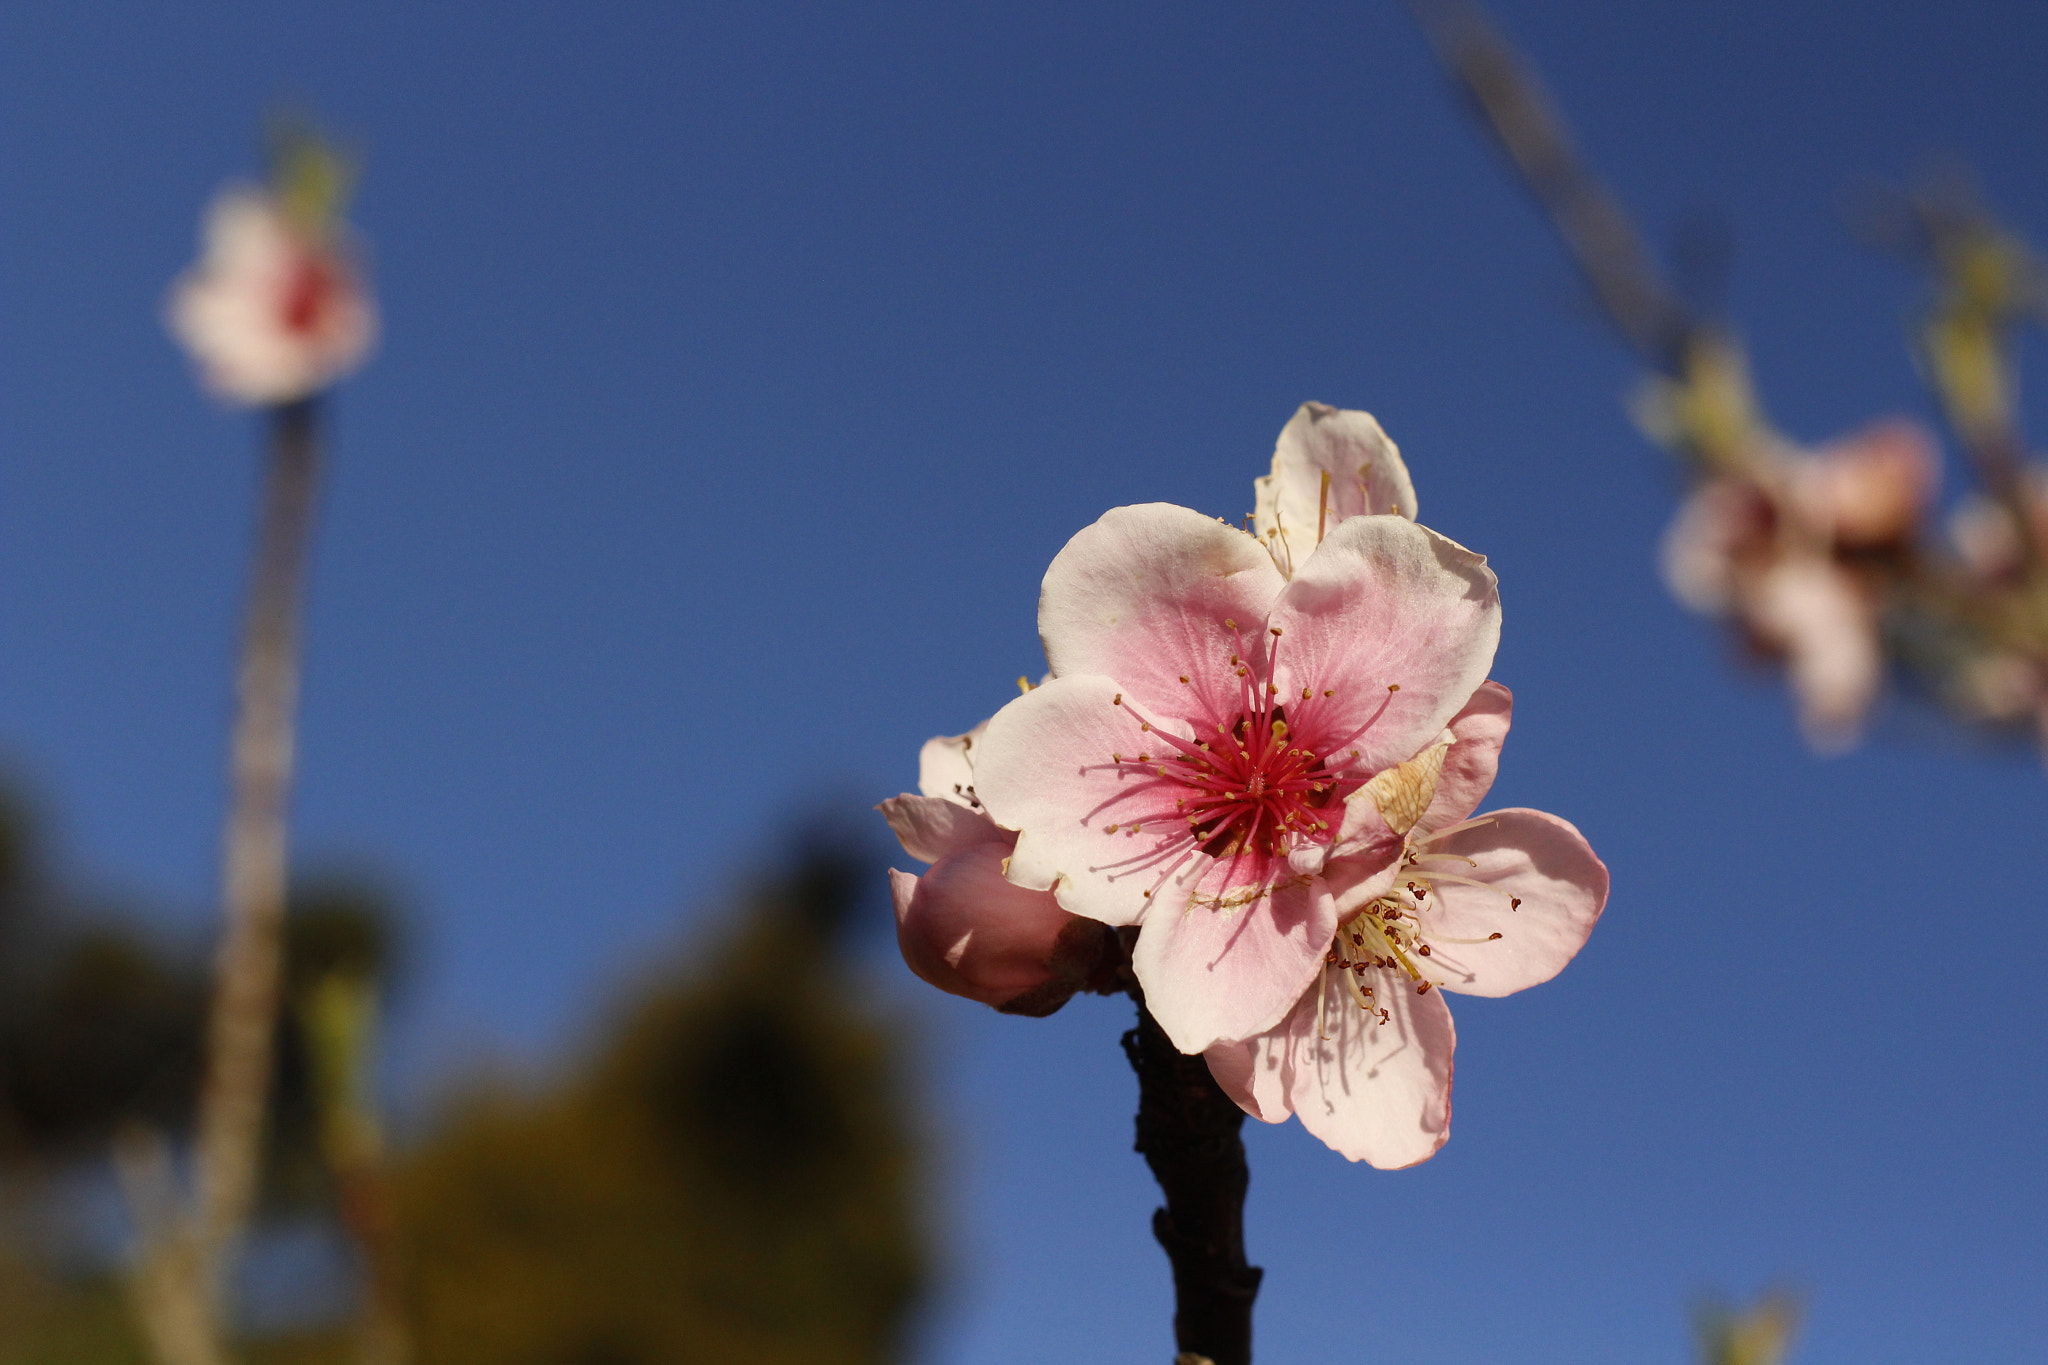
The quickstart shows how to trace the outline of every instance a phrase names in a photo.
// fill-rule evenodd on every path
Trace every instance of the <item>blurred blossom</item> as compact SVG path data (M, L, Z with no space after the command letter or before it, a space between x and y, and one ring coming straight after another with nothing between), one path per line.
M337 210L341 178L334 155L311 143L286 150L273 187L232 186L222 191L207 212L201 260L175 283L168 304L167 325L196 361L207 389L228 402L253 406L290 403L316 394L359 367L371 349L376 316Z
M1662 564L1668 585L1681 602L1701 613L1735 618L1760 653L1785 658L1808 740L1824 751L1851 745L1882 682L1885 664L1880 632L1885 568L1911 557L1920 520L1934 493L1939 468L1933 438L1914 422L1882 420L1809 455L1771 437L1757 440L1743 461L1750 474L1711 476L1691 492L1665 538Z
M1975 492L1961 502L1948 520L1951 540L1965 569L1981 583L2012 583L2020 577L2026 565L2025 550L2017 521L2009 507ZM2048 541L2048 468L2037 465L2027 470L2021 484L2035 538Z

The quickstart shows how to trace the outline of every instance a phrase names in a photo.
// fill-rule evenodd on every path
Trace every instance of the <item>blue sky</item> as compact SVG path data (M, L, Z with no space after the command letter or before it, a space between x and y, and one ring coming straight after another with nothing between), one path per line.
M1394 3L397 5L16 4L0 20L0 751L51 812L73 874L198 933L213 888L227 677L252 498L254 428L202 400L156 317L215 185L252 170L259 115L301 104L368 148L356 219L372 249L387 341L335 403L336 450L312 606L297 844L308 861L372 861L409 888L419 964L397 1040L405 1103L482 1056L546 1059L576 1045L633 964L706 928L723 892L821 803L864 804L911 784L917 743L978 721L1037 669L1035 585L1063 540L1114 504L1162 499L1237 516L1286 416L1305 398L1374 410L1405 450L1428 523L1492 557L1507 612L1496 674L1519 699L1496 801L1555 810L1584 828L1615 874L1609 917L1565 976L1520 998L1462 1002L1455 1137L1426 1168L1391 1176L1345 1165L1293 1126L1252 1132L1251 1254L1269 1270L1259 1326L1266 1361L1678 1362L1690 1295L1790 1278L1812 1294L1807 1363L2030 1359L2048 1330L2045 776L2030 755L1987 752L1908 704L1890 706L1863 752L1824 762L1801 749L1783 692L1667 600L1651 569L1676 484L1620 412L1631 372ZM1916 281L1849 239L1843 193L1943 152L1971 161L2010 220L2048 239L2047 12L2019 0L1951 6L1521 0L1500 6L1602 166L1655 234L1711 210L1737 240L1730 299L1778 421L1810 440L1922 402L1902 337ZM1084 1001L1049 1022L1014 1021L926 991L885 963L891 1006L921 1019L953 1274L924 1346L931 1365L1166 1357L1167 1273L1144 1228L1155 1194L1130 1144L1122 1004Z

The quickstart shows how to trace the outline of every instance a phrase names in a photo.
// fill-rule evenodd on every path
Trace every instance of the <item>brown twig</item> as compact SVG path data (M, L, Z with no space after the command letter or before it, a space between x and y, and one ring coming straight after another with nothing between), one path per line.
M1176 1049L1145 1006L1142 991L1132 981L1129 992L1138 1006L1138 1023L1121 1040L1140 1085L1135 1144L1163 1189L1166 1205L1154 1212L1153 1231L1172 1264L1176 1303L1174 1329L1181 1362L1205 1360L1217 1365L1250 1365L1253 1308L1263 1271L1246 1263L1242 1217L1249 1176L1240 1130L1245 1114L1216 1084L1203 1057L1183 1055Z

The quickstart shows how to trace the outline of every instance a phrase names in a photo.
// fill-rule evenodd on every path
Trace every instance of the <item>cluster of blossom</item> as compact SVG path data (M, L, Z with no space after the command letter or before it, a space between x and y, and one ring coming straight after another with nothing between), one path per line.
M1487 680L1501 625L1496 579L1481 557L1416 522L1417 498L1398 451L1369 414L1305 404L1282 431L1268 476L1258 480L1251 532L1172 504L1118 507L1072 538L1045 574L1038 615L1050 673L970 733L929 741L920 759L920 788L880 807L910 855L932 864L923 877L891 872L901 948L911 970L938 988L1016 1013L1047 1014L1080 989L1100 989L1106 953L1181 1052L1204 1055L1217 1082L1247 1113L1272 1123L1292 1115L1343 1156L1389 1169L1427 1160L1448 1137L1454 1032L1444 992L1501 996L1550 979L1584 943L1606 902L1608 872L1572 824L1533 809L1474 813L1493 780L1511 716L1508 689Z
M1696 337L1679 380L1654 379L1636 410L1647 431L1688 458L1699 475L1665 538L1662 569L1674 596L1693 610L1730 620L1754 653L1783 660L1808 741L1824 753L1854 745L1895 661L1927 679L1937 696L1968 720L2027 728L2048 743L2048 587L2039 547L2048 546L2048 471L2035 466L2012 478L2003 498L1972 491L1948 515L1945 536L1933 529L1942 476L1938 440L1923 424L1904 417L1881 419L1811 451L1794 445L1756 414L1738 350L1721 337Z
M1474 5L1431 2L1413 6L1440 58L1554 227L1614 329L1654 376L1636 413L1643 426L1687 462L1696 484L1665 542L1665 575L1676 596L1694 609L1731 620L1753 650L1784 662L1808 740L1825 751L1854 743L1892 665L1920 680L1930 694L1962 719L2036 737L2048 754L2048 469L2027 462L2018 422L2015 379L2018 329L2048 322L2048 267L1988 216L1967 184L1951 177L1914 193L1873 197L1865 223L1872 236L1931 267L1935 294L1918 327L1921 368L1979 482L1939 536L1930 525L1940 478L1934 437L1909 419L1887 419L1811 452L1794 445L1761 416L1738 344L1668 287L1625 208L1580 154L1530 63Z

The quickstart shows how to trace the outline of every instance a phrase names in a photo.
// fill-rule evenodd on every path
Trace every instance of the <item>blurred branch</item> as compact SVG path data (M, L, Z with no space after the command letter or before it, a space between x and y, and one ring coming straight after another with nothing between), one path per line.
M198 1114L197 1188L200 1243L217 1300L253 1206L278 1009L286 878L288 804L294 758L301 602L310 542L318 464L314 400L280 405L273 414L273 440L238 681L238 706L231 743L230 800L223 851L224 934L216 966L216 993L209 1024L207 1069Z
M169 1145L157 1129L135 1126L122 1133L113 1146L113 1164L134 1223L141 1252L128 1278L129 1299L152 1353L164 1365L225 1365L206 1283L206 1270L188 1225Z
M1647 366L1673 378L1680 377L1699 326L1665 284L1627 211L1581 156L1535 72L1478 9L1454 0L1410 0L1409 6L1447 71L1452 75L1558 233L1608 318Z
M228 1283L255 1199L263 1129L272 1075L280 992L286 882L287 816L294 755L301 606L319 465L313 399L276 406L237 684L237 704L230 744L230 798L223 845L223 934L218 952L197 1121L193 1206L186 1212L159 1138L153 1148L129 1144L121 1162L141 1245L134 1292L162 1365L211 1365L224 1359Z
M1936 184L1911 195L1906 202L1915 227L1915 244L1936 278L1936 298L1923 323L1921 343L1928 373L1953 431L1968 454L1985 489L2011 516L2027 576L2038 581L2048 567L2048 552L2025 485L2025 445L2018 422L2015 334L2022 321L2041 318L2048 274L2025 244L1999 228L1965 186Z

